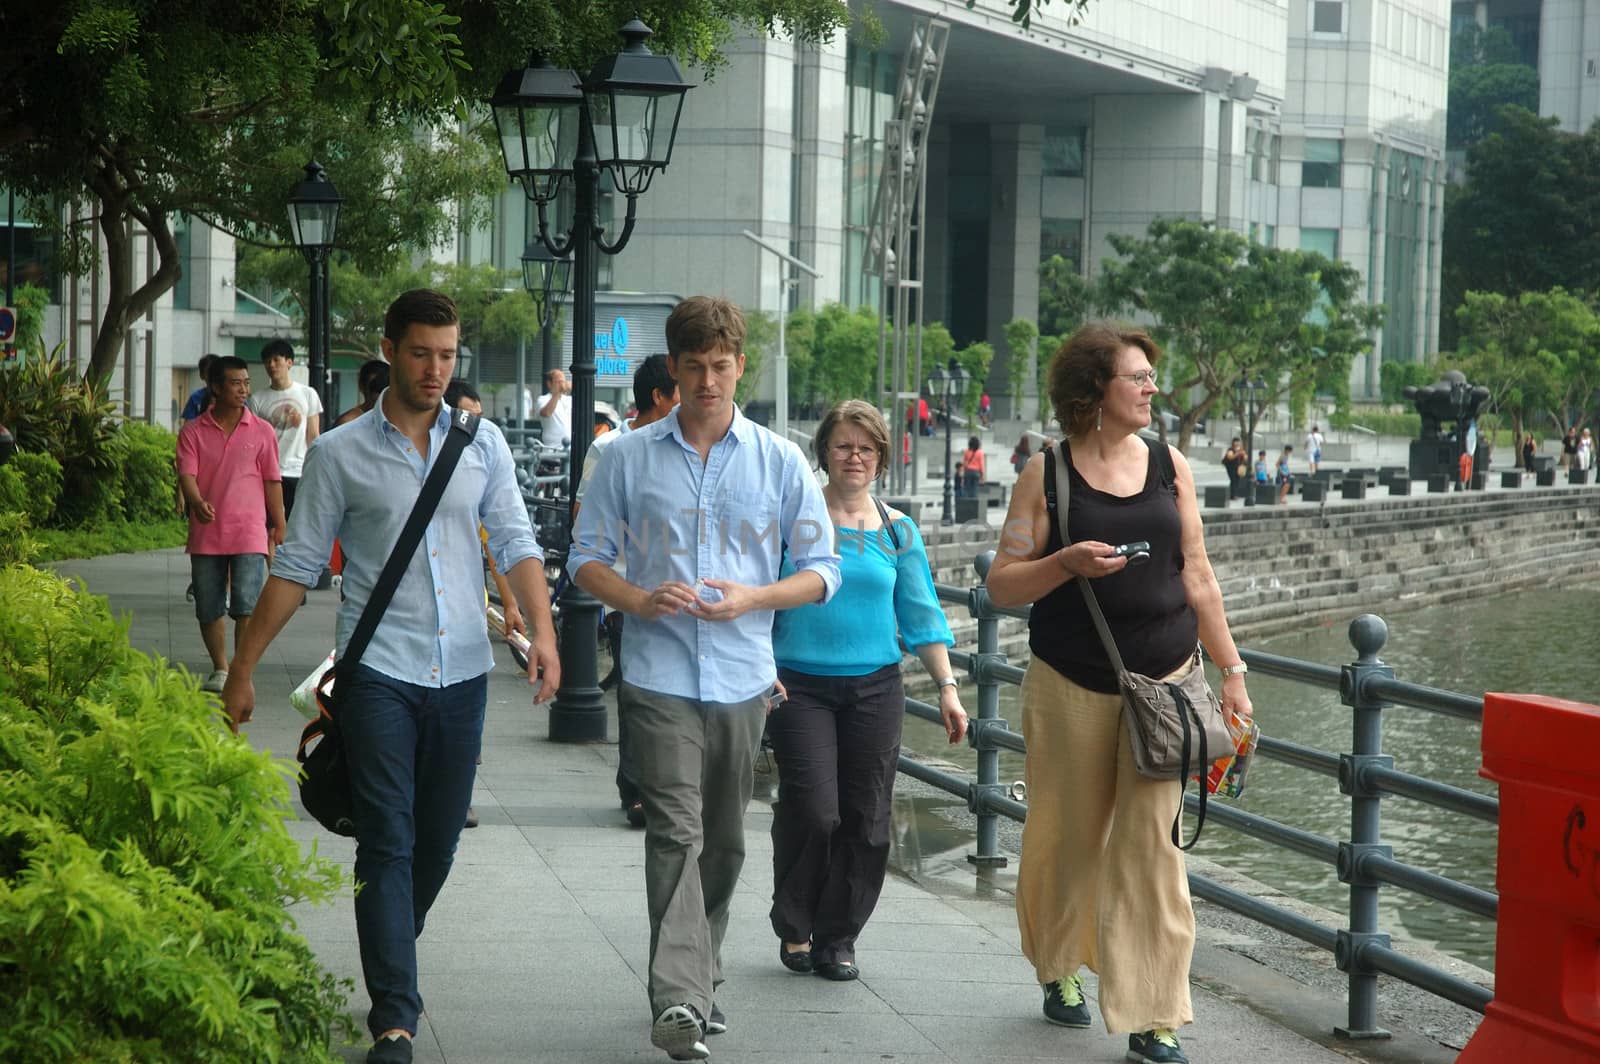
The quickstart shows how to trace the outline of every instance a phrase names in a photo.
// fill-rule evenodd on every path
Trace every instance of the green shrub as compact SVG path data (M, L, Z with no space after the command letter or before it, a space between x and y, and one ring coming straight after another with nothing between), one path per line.
M106 381L84 381L61 344L47 355L41 349L0 369L0 422L12 429L20 450L53 456L62 466L62 494L52 520L57 526L70 527L120 516L122 443L113 406L107 395Z
M305 941L292 931L287 905L332 900L342 877L326 859L305 856L285 828L288 766L229 734L191 677L133 650L106 603L42 571L15 565L0 574L0 787L0 1000L7 1004L0 1026L0 1060L130 1062L333 1061L330 1038L350 1029L342 984L321 970Z
M40 553L40 545L30 534L31 530L30 523L22 512L8 509L0 503L0 567L31 563ZM0 467L0 491L6 490L5 479L6 470Z
M53 517L62 488L62 470L58 460L47 454L18 452L3 469L20 479L22 487L17 510L24 514L31 525L37 528L45 526ZM0 503L4 508L11 509L9 505Z
M1330 423L1333 427L1343 429L1353 425L1369 429L1383 435L1419 438L1421 429L1420 415L1414 411L1395 411L1355 408L1343 415L1335 414Z
M125 422L121 428L124 440L122 512L132 522L169 520L175 513L175 475L176 436L165 429L138 422Z

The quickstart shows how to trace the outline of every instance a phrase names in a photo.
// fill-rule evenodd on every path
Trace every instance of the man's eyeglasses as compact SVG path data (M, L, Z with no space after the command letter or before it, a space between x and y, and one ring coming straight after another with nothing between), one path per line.
M1115 374L1115 376L1128 381L1141 388L1148 384L1159 386L1159 379L1157 373L1153 370L1146 370L1135 373L1127 374Z
M870 458L875 459L877 455L877 448L870 446L857 447L846 445L832 445L829 449L833 457L841 461L847 460L852 457L860 458L864 461Z

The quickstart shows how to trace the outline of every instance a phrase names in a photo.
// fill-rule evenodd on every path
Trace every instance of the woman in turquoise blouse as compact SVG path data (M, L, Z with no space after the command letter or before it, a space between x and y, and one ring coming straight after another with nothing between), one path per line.
M933 587L924 544L913 522L872 498L871 489L890 461L890 433L878 410L866 402L848 399L824 416L814 440L815 456L827 479L824 491L841 555L841 588L826 605L810 605L778 613L774 625L774 652L786 698L767 723L779 766L780 784L773 824L775 889L770 921L781 940L780 959L788 969L842 981L858 978L854 942L876 904L887 868L891 802L904 710L898 638L914 649L939 687L939 708L952 744L964 737L967 722L946 650L954 641Z

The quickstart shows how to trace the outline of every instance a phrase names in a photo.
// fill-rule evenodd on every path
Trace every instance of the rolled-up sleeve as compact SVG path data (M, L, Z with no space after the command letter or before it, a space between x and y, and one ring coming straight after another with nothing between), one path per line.
M487 549L502 574L529 558L544 561L544 553L537 543L515 475L514 462L507 444L497 427L482 421L479 434L486 461L486 486L479 510L480 523L488 534Z
M331 466L327 449L323 444L325 437L319 436L308 449L289 522L285 542L276 552L271 569L272 575L311 587L316 585L327 562L345 510L345 501L336 470Z
M947 618L938 601L923 541L911 520L899 520L898 530L902 536L909 536L908 548L894 555L896 570L894 594L894 609L900 636L908 646L915 648L934 643L953 646L954 640Z
M592 479L584 494L574 531L567 569L574 577L584 565L590 562L598 562L610 568L616 564L620 549L620 530L626 520L624 462L614 458L594 464ZM608 449L607 453L625 444L627 440L619 440Z
M789 561L796 572L815 572L824 582L824 592L819 602L828 603L840 586L840 558L835 548L832 522L820 487L806 465L798 447L788 443L784 474L782 516Z

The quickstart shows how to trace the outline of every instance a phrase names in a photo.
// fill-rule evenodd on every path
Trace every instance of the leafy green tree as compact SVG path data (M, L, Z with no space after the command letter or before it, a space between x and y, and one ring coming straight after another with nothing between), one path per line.
M1009 385L1012 417L1020 414L1025 383L1037 378L1037 356L1036 345L1039 338L1039 329L1033 321L1023 318L1011 320L1004 328L1004 336L1007 347L1007 376Z
M777 322L773 315L761 310L744 309L747 332L745 346L745 369L736 389L736 400L742 407L760 393L760 385L770 363L774 371L777 342ZM793 401L793 379L791 374L790 400ZM790 359L786 336L785 359Z
M1490 389L1490 406L1511 416L1513 429L1519 438L1527 425L1548 420L1558 434L1587 420L1592 395L1600 383L1600 319L1594 299L1557 288L1547 292L1525 292L1513 297L1494 293L1469 293L1457 312L1462 338L1453 362L1472 382Z
M1537 68L1527 64L1517 52L1508 31L1501 26L1482 30L1475 23L1469 23L1452 37L1451 45L1446 138L1449 149L1464 149L1479 141L1495 128L1499 109L1505 105L1513 105L1537 113L1539 105L1539 78Z
M786 351L793 366L796 362L806 368L808 395L826 405L848 398L859 398L874 394L878 359L878 324L876 310L864 306L851 310L838 303L829 303L815 311L800 309L791 315Z
M995 353L992 345L985 341L977 341L958 351L955 357L968 375L969 383L962 401L963 410L969 423L974 422L984 387Z
M253 0L185 0L132 4L114 0L8 5L5 22L10 53L0 94L0 165L36 217L55 218L51 203L88 198L106 250L106 312L97 329L88 375L103 378L114 367L128 326L179 280L180 264L171 218L181 211L250 241L281 245L286 235L285 196L309 156L323 161L345 198L338 241L358 266L371 269L400 247L427 247L480 210L505 181L481 106L505 70L522 65L535 47L561 65L584 69L617 48L616 27L637 16L657 30L656 47L713 72L734 32L743 29L813 40L826 38L850 20L845 0L599 0L583 4L554 4L544 0ZM148 231L158 259L154 273L136 287L130 271L130 222ZM94 247L84 231L63 228L62 267L84 273Z
M1103 311L1102 302L1093 284L1083 277L1073 265L1060 255L1055 255L1044 261L1039 268L1040 280L1038 326L1041 333L1065 337L1094 315Z
M1120 258L1103 262L1101 284L1106 302L1116 309L1153 319L1152 336L1165 348L1158 405L1179 418L1179 448L1186 451L1196 423L1218 404L1229 405L1234 381L1243 376L1263 378L1269 388L1263 408L1269 408L1298 381L1309 381L1313 388L1343 393L1352 360L1371 346L1370 332L1381 320L1381 309L1360 302L1361 280L1354 268L1311 252L1263 247L1237 233L1186 220L1157 219L1143 238L1115 234L1108 238Z
M1600 124L1581 135L1560 131L1555 118L1542 118L1521 108L1505 107L1499 113L1497 128L1467 152L1467 182L1447 195L1444 220L1441 306L1446 310L1441 346L1449 350L1457 345L1455 312L1469 292L1496 292L1508 295L1563 287L1569 291L1600 291L1600 255L1594 252L1600 237Z

